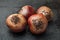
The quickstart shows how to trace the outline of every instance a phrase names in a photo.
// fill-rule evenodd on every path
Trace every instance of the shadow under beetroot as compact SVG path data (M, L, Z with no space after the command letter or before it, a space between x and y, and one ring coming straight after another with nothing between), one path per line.
M11 31L12 30L9 30L9 34L13 37L25 36L24 35L26 34L26 30L25 30L21 32L16 33Z

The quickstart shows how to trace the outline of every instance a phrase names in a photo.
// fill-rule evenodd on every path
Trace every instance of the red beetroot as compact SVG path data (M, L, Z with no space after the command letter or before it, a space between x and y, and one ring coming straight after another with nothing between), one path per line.
M48 24L48 22L46 18L43 14L35 14L31 16L30 16L28 20L29 27L31 32L34 34L39 34L43 33L46 29Z

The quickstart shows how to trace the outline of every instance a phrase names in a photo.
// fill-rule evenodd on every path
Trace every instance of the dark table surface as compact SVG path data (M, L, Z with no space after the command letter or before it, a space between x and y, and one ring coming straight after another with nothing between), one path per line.
M60 13L59 15L60 11L60 8L58 7L60 7L58 2L54 0L54 2L51 1L53 0L47 1L49 0L0 0L0 40L60 40ZM27 26L26 31L25 31L21 33L15 33L11 32L7 26L6 25L5 21L8 15L9 16L11 14L13 14L17 12L22 6L24 6L25 5L30 5L34 7L35 9L35 10L39 8L41 5L45 5L50 7L52 10L54 14L54 17L52 21L50 22L49 23L47 29L45 33L40 35L34 35L30 32L28 28L30 26Z

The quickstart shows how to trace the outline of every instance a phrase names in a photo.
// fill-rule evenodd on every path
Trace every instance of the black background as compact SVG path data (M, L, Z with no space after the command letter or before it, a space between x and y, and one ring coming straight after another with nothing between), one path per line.
M0 0L0 40L60 40L60 7L59 9L60 5L59 7L60 4L55 0ZM24 6L25 5L30 5L34 7L36 11L40 6L44 5L49 6L52 10L54 14L54 16L53 21L49 22L47 29L45 33L40 35L34 35L30 32L28 28L30 26L27 26L26 31L25 31L21 33L15 33L11 32L7 26L6 25L5 21L8 15L9 16L11 14L13 14L17 12L22 6Z

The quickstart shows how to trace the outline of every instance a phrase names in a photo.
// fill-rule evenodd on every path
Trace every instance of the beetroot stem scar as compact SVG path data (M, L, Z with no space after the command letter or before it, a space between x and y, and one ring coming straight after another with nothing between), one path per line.
M35 24L35 26L38 31L41 27L42 29L42 24L43 24L41 20L37 19L33 20L32 19L34 26Z
M15 16L13 16L11 20L11 22L14 22L12 23L17 24L19 21L20 20L19 17Z

